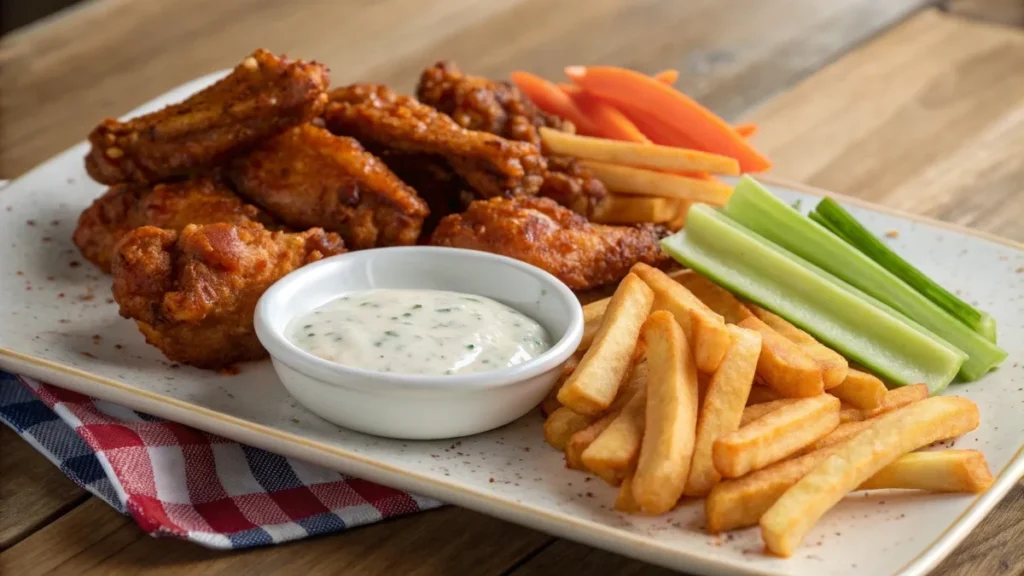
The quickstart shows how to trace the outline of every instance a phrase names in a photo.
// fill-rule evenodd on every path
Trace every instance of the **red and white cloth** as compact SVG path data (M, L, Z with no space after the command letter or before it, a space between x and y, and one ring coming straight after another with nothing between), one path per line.
M273 544L337 531L435 507L441 503L291 459L40 382L0 371L0 419L61 468L71 479L117 509L132 516L141 528L152 535L183 538L211 548L232 549Z

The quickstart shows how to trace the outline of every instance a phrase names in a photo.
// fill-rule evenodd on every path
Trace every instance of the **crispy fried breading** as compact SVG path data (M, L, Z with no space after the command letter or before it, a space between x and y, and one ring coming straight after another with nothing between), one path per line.
M427 204L430 212L421 229L420 240L427 239L442 218L453 213L462 211L475 199L475 195L469 185L457 174L452 170L443 157L425 154L405 153L382 148L372 150L401 180L414 188L417 193Z
M422 72L416 94L420 101L449 115L464 128L489 132L511 140L529 142L541 148L540 127L548 127L571 133L576 132L572 123L557 116L541 111L514 86L509 83L465 74L452 62L440 61ZM608 194L601 181L573 158L562 156L547 156L547 170L538 195L549 197L572 210L589 217L597 203Z
M446 115L410 97L397 95L384 85L358 84L331 91L325 115L326 125L333 133L351 136L366 144L409 153L423 153L443 156L456 172L482 197L505 195L533 195L541 185L546 164L538 148L532 144L512 141L484 132L466 130Z
M261 206L285 224L297 229L320 227L340 234L350 249L415 244L428 211L427 205L412 188L402 181L380 160L351 138L334 135L322 128L305 123L268 140L246 155L235 159L229 173L240 194Z
M326 68L318 63L286 60L261 49L244 59L227 77L178 104L123 122L108 118L88 135L92 147L86 158L86 170L96 181L110 185L127 182L152 183L172 177L192 174L223 162L235 153L290 127L308 121L322 112L328 80Z
M208 177L165 184L158 184L154 187L138 184L124 184L113 186L81 214L73 239L85 258L109 273L116 243L131 230L146 225L179 231L190 224L206 224L218 222L239 223L253 220L273 227L273 219L256 207L246 203L219 179Z
M654 265L664 263L667 259L657 243L665 230L649 225L632 227L591 224L583 217L547 198L531 197L495 198L473 202L466 212L445 217L432 235L431 243L435 245L481 250L515 258L537 266L553 274L574 290L582 290L617 282L623 278L635 263L642 262Z
M135 320L148 343L157 347L171 360L206 368L221 368L236 362L261 358L266 355L255 334L252 318L258 299L271 284L292 270L324 257L344 252L343 242L338 235L315 228L301 233L270 232L257 223L192 225L179 232L146 226L132 231L120 243L113 266L114 294L122 316Z

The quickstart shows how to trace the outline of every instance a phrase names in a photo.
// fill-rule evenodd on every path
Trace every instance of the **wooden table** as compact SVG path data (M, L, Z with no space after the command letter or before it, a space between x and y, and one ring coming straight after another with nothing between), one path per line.
M0 42L0 178L12 178L80 139L102 116L115 116L196 75L230 66L256 46L326 61L336 84L372 78L409 91L422 67L439 58L454 58L468 71L497 78L522 67L555 79L567 63L610 63L652 72L672 66L681 70L680 87L726 117L759 122L758 147L776 161L776 175L1024 241L1024 23L1024 5L1018 0L950 0L937 7L924 0L734 0L729 2L658 0L498 0L298 2L185 0L158 2L101 0L12 35ZM234 553L214 552L179 541L150 539L130 521L78 488L6 427L0 433L0 574L101 572L307 573L311 572L473 574L598 572L604 574L660 571L651 566L453 507L294 544ZM1024 572L1024 487L1021 483L934 574L1012 574Z

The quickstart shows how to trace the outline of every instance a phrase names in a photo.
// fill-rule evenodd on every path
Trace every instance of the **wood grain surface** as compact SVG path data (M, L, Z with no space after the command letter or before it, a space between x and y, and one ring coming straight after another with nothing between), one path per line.
M562 65L601 62L653 71L674 66L682 71L679 86L728 118L751 118L762 125L756 144L777 162L776 175L1017 239L1024 237L1024 32L1010 27L978 23L959 14L1013 24L999 15L999 0L943 2L944 12L926 7L926 0L796 0L760 1L590 0L449 0L429 3L413 0L278 3L266 0L147 2L127 0L100 0L0 41L0 177L14 177L77 141L103 116L116 116L186 80L231 65L257 45L327 62L336 84L371 78L410 91L420 68L438 58L455 58L467 71L497 77L521 67L558 79ZM32 448L5 429L0 437L0 547L0 574L177 572L244 573L317 573L616 574L663 573L655 567L456 508L448 508L308 541L244 552L213 552L178 541L150 539L129 520L80 490ZM933 574L944 575L1024 573L1024 488L1022 484Z

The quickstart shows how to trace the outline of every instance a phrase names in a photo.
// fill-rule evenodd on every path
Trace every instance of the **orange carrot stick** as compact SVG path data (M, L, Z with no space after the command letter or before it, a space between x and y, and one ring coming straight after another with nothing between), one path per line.
M734 126L733 129L741 136L745 138L750 138L758 132L759 128L757 124L753 123L743 123Z
M569 96L554 84L536 75L523 71L516 71L511 74L511 80L522 93L535 105L542 110L570 121L575 125L578 134L594 136L598 135L597 129L585 114L580 110Z
M663 83L669 85L673 85L677 81L679 74L678 70L672 69L668 69L654 75L654 78Z
M624 141L649 144L651 142L629 119L611 104L581 90L574 86L569 86L565 90L577 107L595 126L598 136L605 138Z
M649 114L668 130L700 143L700 149L736 158L743 171L756 172L769 169L772 163L759 153L726 122L681 92L649 76L630 70L614 67L593 67L572 66L565 68L565 73L576 85L612 103L623 112L640 111Z

